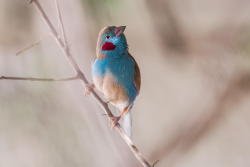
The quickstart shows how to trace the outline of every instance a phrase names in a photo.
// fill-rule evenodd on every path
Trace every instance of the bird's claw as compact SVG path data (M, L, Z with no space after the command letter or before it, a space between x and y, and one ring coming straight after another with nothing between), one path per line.
M112 101L110 100L105 101L106 104L108 104Z
M121 117L119 115L118 117L114 116L115 117L111 117L111 128L113 129L118 123Z
M104 113L106 114L101 114L104 116L108 116L108 117L110 120L110 125L111 129L113 129L117 126L120 119L121 119L121 115L117 116L115 116L111 114L112 115L108 114Z
M95 88L94 84L88 84L86 85L85 86L85 95L90 95L91 91Z

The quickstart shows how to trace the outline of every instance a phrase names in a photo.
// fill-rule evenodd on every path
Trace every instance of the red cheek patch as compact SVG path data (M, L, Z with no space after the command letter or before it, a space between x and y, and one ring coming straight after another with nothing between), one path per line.
M114 50L116 47L113 43L109 42L105 42L102 46L102 50Z

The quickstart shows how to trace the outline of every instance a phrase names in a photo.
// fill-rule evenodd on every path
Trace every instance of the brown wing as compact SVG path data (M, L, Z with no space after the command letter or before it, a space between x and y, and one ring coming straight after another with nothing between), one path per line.
M134 83L136 87L137 91L137 93L138 95L140 90L141 84L141 76L139 67L136 61L130 53L129 55L133 60L135 63L135 70Z

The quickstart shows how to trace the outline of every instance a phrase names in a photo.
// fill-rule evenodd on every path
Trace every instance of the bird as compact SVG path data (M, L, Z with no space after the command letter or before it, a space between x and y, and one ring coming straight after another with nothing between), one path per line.
M132 119L130 111L134 104L135 100L138 95L140 91L141 83L141 77L140 70L136 61L129 52L127 41L124 32L127 26L105 26L99 33L96 48L96 57L92 65L92 75L93 83L91 87L97 88L104 96L107 100L109 104L110 103L118 110L118 114L112 118L112 127L116 126L118 122L127 134L127 135L131 137L132 131Z

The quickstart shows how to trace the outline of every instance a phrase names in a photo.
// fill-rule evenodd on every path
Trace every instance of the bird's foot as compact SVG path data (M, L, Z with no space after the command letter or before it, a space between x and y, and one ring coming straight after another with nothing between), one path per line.
M85 85L85 95L90 95L91 91L95 88L95 85L93 84L89 84Z
M110 100L105 101L106 104L108 104L112 101Z
M118 123L121 117L122 116L116 116L118 117L115 116L113 117L111 117L111 128L113 129Z

